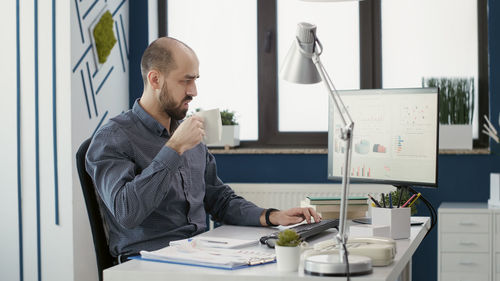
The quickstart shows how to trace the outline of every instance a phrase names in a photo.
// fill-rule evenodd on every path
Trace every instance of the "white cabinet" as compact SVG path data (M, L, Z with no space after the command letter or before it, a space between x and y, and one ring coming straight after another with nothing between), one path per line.
M493 255L493 269L494 269L493 273L496 281L500 281L500 210L495 208L493 218L494 226L493 247L494 250Z
M493 280L500 281L500 259L500 210L496 209L488 208L487 203L448 203L446 202L441 204L438 210L438 281L457 280L463 281L470 280Z

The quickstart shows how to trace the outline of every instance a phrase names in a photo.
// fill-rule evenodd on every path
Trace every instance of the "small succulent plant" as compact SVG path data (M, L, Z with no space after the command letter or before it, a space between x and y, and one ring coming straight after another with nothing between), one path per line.
M289 229L285 229L278 234L278 239L276 243L278 246L282 246L293 247L298 246L302 241L300 237L297 233L296 231Z

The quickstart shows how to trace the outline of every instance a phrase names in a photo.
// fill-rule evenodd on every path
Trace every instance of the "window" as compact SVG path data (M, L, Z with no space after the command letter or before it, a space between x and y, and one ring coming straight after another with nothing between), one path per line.
M307 2L284 0L277 0L277 46L278 66L281 65L295 37L298 22L308 22L316 25L318 38L324 47L321 60L335 84L337 89L359 89L359 21L358 2L344 2L335 4L329 3L317 3L313 5ZM323 84L306 85L296 84L286 81L279 77L278 82L278 127L280 132L296 132L327 131L328 123L328 100L328 95Z
M422 0L418 1L404 0L382 0L382 14L383 86L387 88L420 87L423 77L475 77L475 86L478 82L478 35L477 0L462 0L458 6L454 0ZM477 118L478 112L476 107L473 114L473 137L478 138ZM478 94L476 87L475 100L474 104L478 105ZM454 10L449 10L452 5Z
M214 1L198 0L168 0L168 34L173 37L178 38L194 49L200 61L200 77L197 81L198 95L190 104L190 111L197 108L208 109L217 108L235 111L240 127L240 138L244 140L258 140L257 122L258 118L257 113L257 13L255 0L218 0Z
M246 0L242 1L218 0L161 0L167 8L160 12L160 24L167 25L168 35L180 38L195 49L200 58L199 98L191 105L208 109L212 107L228 108L237 112L240 117L242 146L282 146L327 147L327 94L322 84L314 85L291 85L279 78L279 66L293 40L297 22L304 21L316 24L318 37L325 46L321 58L338 89L357 89L401 87L420 87L422 76L436 75L447 76L467 75L476 77L476 100L474 147L484 147L488 146L488 138L476 131L485 121L477 117L488 113L487 25L486 0L466 0L458 6L451 0L375 0L356 2L326 3L315 3L285 0Z

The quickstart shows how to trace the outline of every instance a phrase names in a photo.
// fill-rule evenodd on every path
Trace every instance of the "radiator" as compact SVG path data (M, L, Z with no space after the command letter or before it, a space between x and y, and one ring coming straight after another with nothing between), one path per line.
M257 183L229 183L228 185L239 195L263 208L269 208L286 209L300 206L300 201L305 199L308 195L316 197L320 196L341 197L341 184L279 184ZM395 187L388 185L360 184L351 184L350 189L349 196L366 196L369 194L378 199L381 193L387 193L396 189Z

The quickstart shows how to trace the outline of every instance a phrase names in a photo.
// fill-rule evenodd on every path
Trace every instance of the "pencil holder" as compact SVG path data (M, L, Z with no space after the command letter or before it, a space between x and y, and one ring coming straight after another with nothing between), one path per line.
M405 239L410 237L410 220L411 208L404 207L406 208L372 208L372 225L388 225L390 228L390 238L397 239Z

